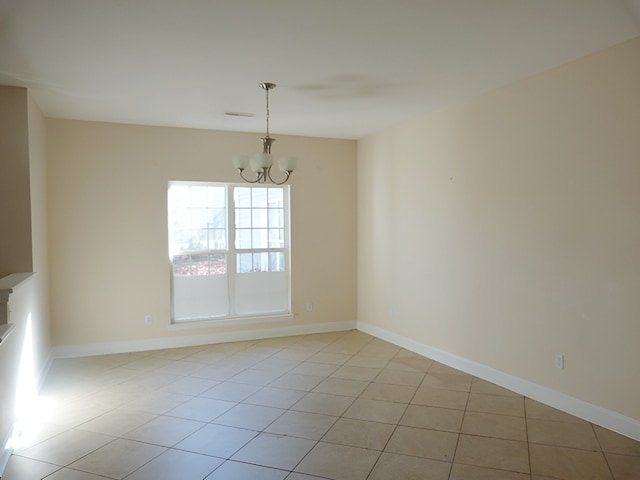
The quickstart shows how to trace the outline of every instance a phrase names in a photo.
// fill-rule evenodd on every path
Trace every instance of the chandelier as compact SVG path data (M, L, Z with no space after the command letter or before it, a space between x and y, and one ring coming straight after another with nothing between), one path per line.
M269 91L275 88L277 84L271 83L262 83L258 86L266 91L266 136L262 138L263 149L262 153L251 156L247 155L234 155L232 159L233 164L244 181L250 183L266 183L267 181L280 186L289 180L291 173L295 170L297 162L295 157L281 157L278 163L279 168L286 177L281 181L274 180L271 175L273 163L271 152L271 147L275 139L269 136ZM244 173L248 166L253 171L254 175L248 178Z

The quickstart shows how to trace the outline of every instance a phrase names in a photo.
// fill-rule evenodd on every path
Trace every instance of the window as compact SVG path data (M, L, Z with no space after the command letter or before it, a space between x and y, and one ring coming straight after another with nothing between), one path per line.
M174 321L272 314L290 313L288 203L288 186L254 186L196 182L170 182L168 196L170 258L172 265L172 314Z

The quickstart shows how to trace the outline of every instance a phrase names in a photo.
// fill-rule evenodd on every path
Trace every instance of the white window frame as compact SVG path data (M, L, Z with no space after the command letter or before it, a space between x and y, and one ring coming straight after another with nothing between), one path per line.
M172 232L169 189L173 186L203 186L224 187L226 191L226 209L227 215L226 228L227 232L226 249L213 249L169 252L170 275L171 281L171 322L170 329L198 328L202 326L218 326L269 321L290 320L294 317L291 312L291 268L290 195L288 186L256 185L214 182L190 181L170 181L168 185L168 235L170 251L172 246ZM222 254L226 255L226 271L225 276L227 280L228 302L228 314L219 316L215 315L207 315L184 318L176 318L175 297L176 293L174 273L173 255L211 255ZM283 198L284 246L279 248L270 247L264 248L237 248L236 243L236 207L234 199L234 192L236 188L277 188L282 190ZM238 276L247 275L265 276L272 273L277 274L283 273L286 289L286 309L275 311L268 311L245 313L238 313L237 303L238 293L236 289ZM247 253L263 253L284 252L284 272L269 272L239 273L237 263L238 254Z

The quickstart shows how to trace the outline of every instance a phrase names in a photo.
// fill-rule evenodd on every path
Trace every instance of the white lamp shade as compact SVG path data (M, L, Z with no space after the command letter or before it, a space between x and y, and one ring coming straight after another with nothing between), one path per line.
M234 155L232 158L232 162L235 168L238 169L246 169L249 164L250 160L250 157L246 155Z
M294 157L282 157L279 161L279 167L282 172L286 172L288 171L290 172L295 170L297 166L297 159Z
M260 172L264 169L271 167L272 161L271 155L263 153L262 154L258 154L254 156L251 160L251 166L252 170L256 172Z

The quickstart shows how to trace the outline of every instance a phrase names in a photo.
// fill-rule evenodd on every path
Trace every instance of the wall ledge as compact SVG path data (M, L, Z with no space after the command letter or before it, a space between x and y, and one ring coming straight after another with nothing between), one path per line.
M493 383L532 399L636 440L640 441L640 420L635 419L590 403L549 388L509 374L466 358L451 353L419 342L363 321L357 321L357 329L391 343L482 379Z
M53 358L70 358L153 350L204 345L239 341L256 340L270 338L319 333L324 333L351 330L356 328L356 320L348 320L346 321L290 325L279 327L231 332L225 332L161 338L114 342L54 346L53 351Z

